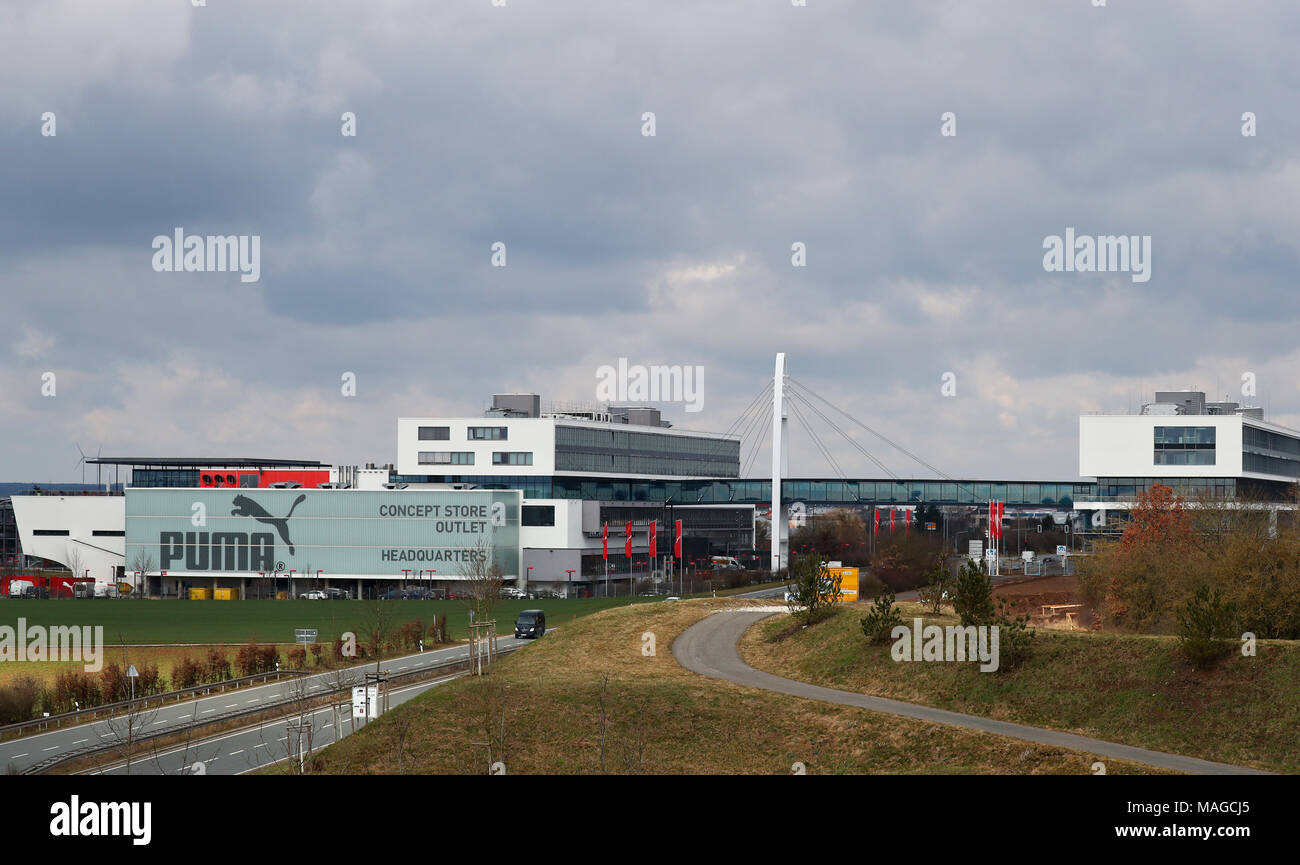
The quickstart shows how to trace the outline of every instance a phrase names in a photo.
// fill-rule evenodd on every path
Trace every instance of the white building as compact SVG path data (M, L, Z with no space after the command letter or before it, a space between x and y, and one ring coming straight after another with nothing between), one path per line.
M1184 497L1244 498L1270 502L1294 501L1290 488L1300 477L1300 432L1262 419L1262 411L1230 402L1206 402L1204 393L1197 391L1157 392L1155 402L1144 406L1141 415L1081 415L1079 423L1079 474L1097 478L1096 499L1075 501L1079 509L1128 509L1138 495L1157 483L1165 484Z
M80 565L79 578L88 576L98 583L117 582L124 570L125 526L124 498L119 495L27 495L11 497L20 544L25 555L47 559L71 568L74 562Z

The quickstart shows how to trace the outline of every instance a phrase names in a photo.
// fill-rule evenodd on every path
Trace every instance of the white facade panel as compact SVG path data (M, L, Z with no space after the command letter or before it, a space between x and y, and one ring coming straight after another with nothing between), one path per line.
M68 567L73 549L81 559L82 577L87 569L97 583L116 582L117 567L124 567L125 531L125 499L121 496L13 496L12 500L20 543L24 554L44 558ZM44 533L67 531L66 535ZM107 536L104 532L121 533Z
M1233 477L1242 475L1242 418L1238 416L1193 415L1165 416L1136 415L1082 415L1079 421L1079 474L1085 477ZM1156 426L1185 426L1214 427L1216 431L1215 463L1211 465L1155 465L1154 439Z
M548 476L554 474L555 458L555 420L547 418L398 418L397 473L404 475L445 475ZM435 464L421 463L418 456L422 452L474 453L473 464ZM532 454L532 465L494 465L493 452L526 452ZM504 427L507 431L505 440L471 440L468 433L469 427ZM419 440L419 427L448 427L448 438L444 440Z

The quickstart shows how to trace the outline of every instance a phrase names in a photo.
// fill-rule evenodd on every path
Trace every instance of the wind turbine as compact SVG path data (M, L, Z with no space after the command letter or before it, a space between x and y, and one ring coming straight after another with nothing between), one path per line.
M87 457L78 444L74 443L79 451L80 457L73 469L80 468L82 472L82 485L85 486L85 471L84 469ZM97 484L102 473L102 465L97 464ZM96 459L98 460L102 454L102 443L97 450Z

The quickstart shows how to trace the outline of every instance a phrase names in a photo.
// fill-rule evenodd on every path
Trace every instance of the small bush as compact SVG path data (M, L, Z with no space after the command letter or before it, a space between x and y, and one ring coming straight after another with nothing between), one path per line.
M1036 635L1036 631L1028 626L1030 620L1027 614L1013 617L1008 614L1008 607L1005 599L999 597L996 624L999 629L999 672L1013 669L1029 657L1032 643Z
M103 667L100 673L100 688L102 703L116 703L127 699L131 696L130 684L124 670L115 662L110 662Z
M873 606L861 620L861 627L869 643L878 644L888 642L895 627L903 624L903 620L895 605L895 596L892 591L886 590L876 597Z
M301 670L306 666L307 649L302 645L296 645L287 652L287 661L290 669Z
M811 624L831 614L842 595L840 577L830 575L817 556L813 554L794 557L790 567L787 589L791 595L790 605L794 613L802 618L806 624Z
M202 673L203 681L213 683L220 682L232 678L232 671L230 662L224 651L217 647L210 647L206 655Z
M321 666L324 652L324 648L319 642L315 642L310 645L310 650L314 660L315 665Z
M0 689L0 724L18 723L32 719L36 715L37 706L45 699L45 686L39 679L29 675L23 675Z
M994 624L995 611L992 595L991 582L985 565L982 560L977 564L968 560L961 568L952 591L952 601L955 613L959 616L962 626Z
M63 712L75 710L77 703L83 709L101 704L101 693L100 684L96 676L76 669L63 669L57 674L53 689L51 710L55 712Z
M1232 652L1235 639L1238 635L1236 624L1237 612L1234 604L1224 601L1221 591L1216 588L1212 593L1203 585L1178 613L1179 629L1178 641L1180 653L1197 669L1208 669Z
M946 557L941 557L939 562L928 572L928 582L926 586L918 590L918 597L921 602L928 607L932 614L940 613L943 602L951 602L951 596L955 581L948 567Z
M199 685L203 675L203 668L198 662L186 655L172 669L172 683L176 690L182 690Z

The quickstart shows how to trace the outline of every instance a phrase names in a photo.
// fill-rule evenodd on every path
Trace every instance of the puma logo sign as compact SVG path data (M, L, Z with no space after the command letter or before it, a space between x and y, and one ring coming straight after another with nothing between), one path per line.
M244 516L251 517L257 521L272 526L276 528L282 540L287 545L291 556L296 552L288 533L287 523L297 506L306 500L306 494L300 494L295 500L288 513L284 518L275 518L260 505L244 495L235 496L232 502L235 507L230 514L234 516Z

